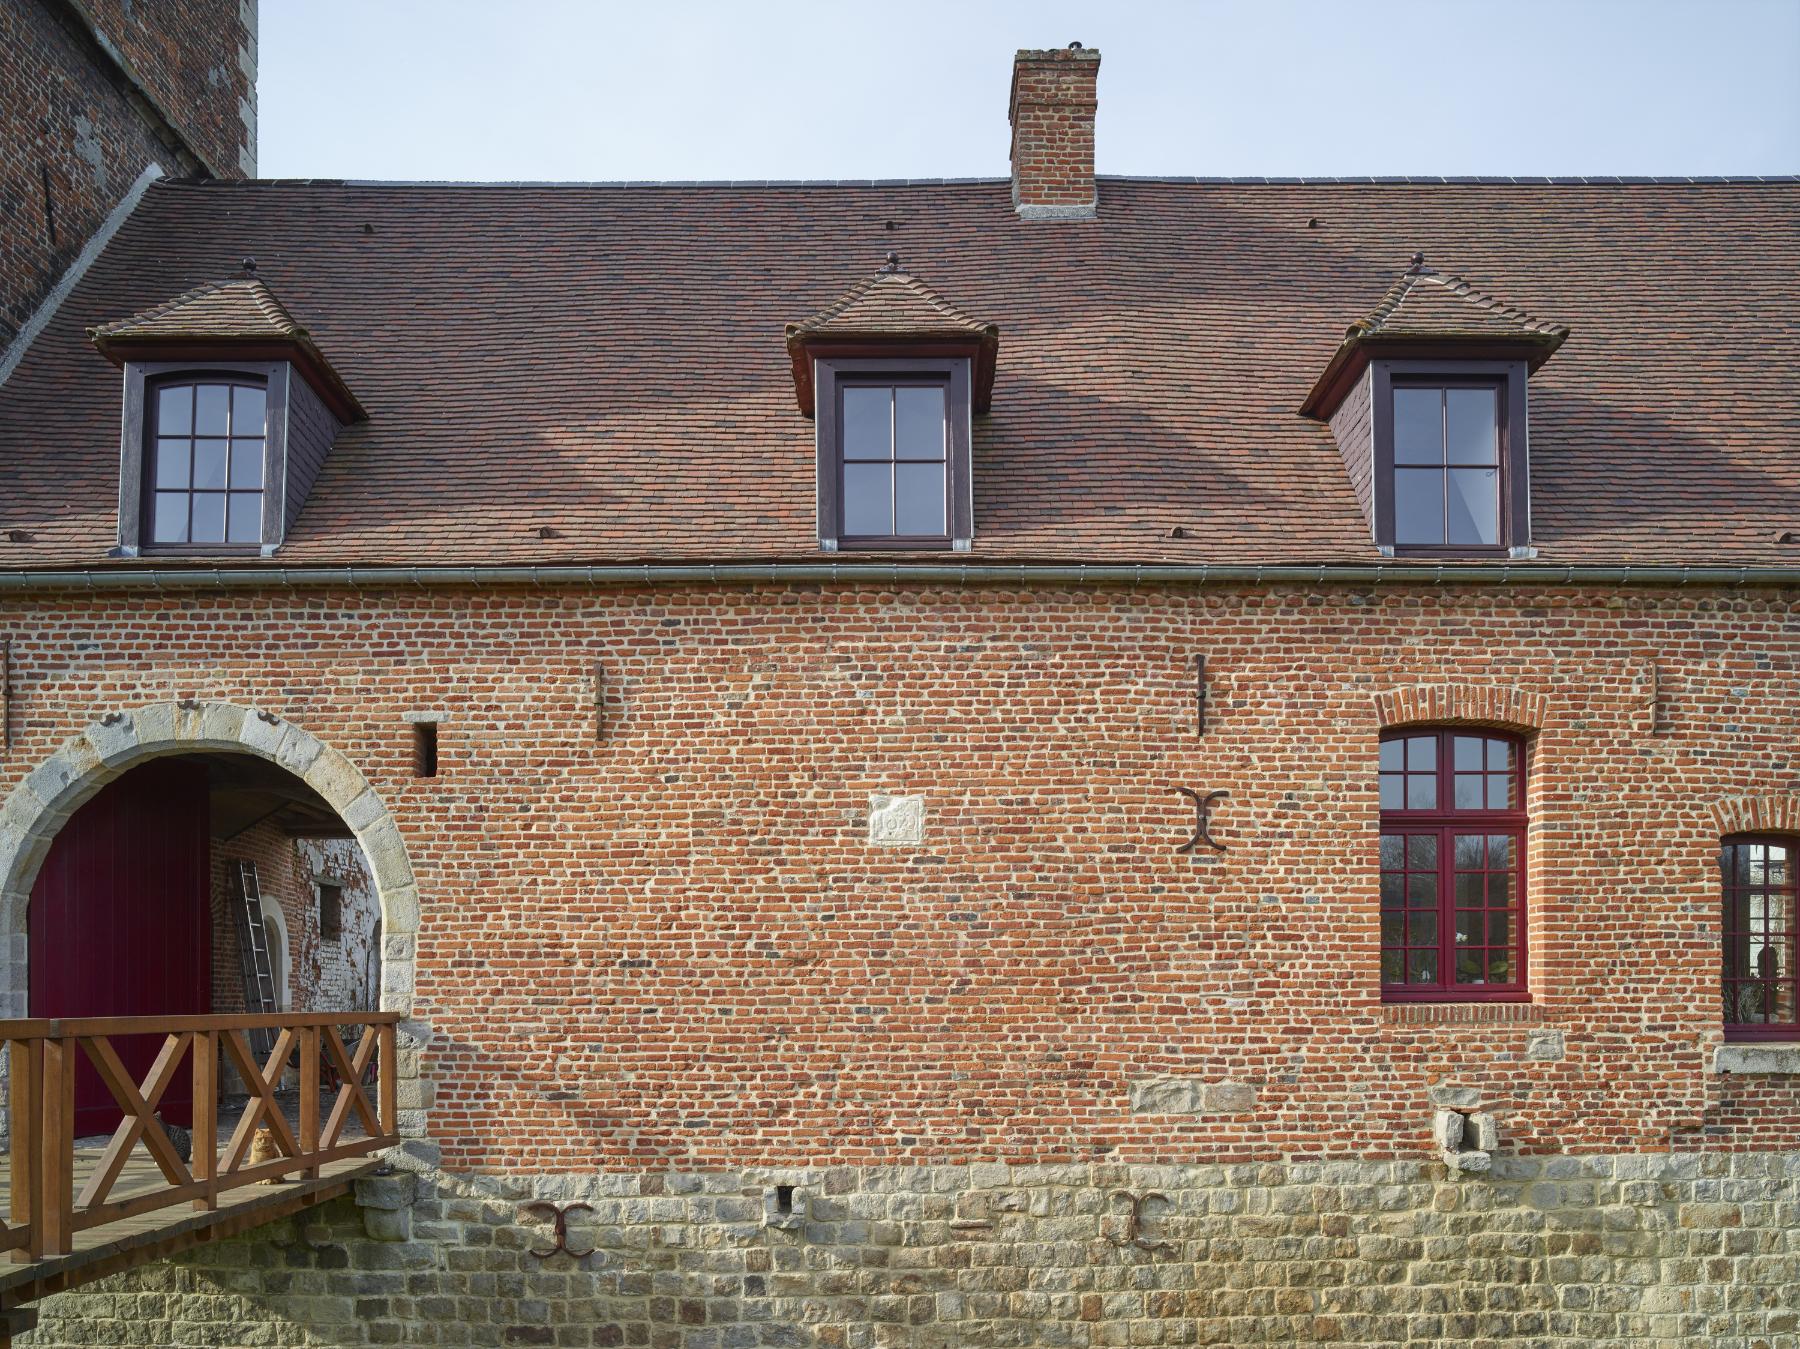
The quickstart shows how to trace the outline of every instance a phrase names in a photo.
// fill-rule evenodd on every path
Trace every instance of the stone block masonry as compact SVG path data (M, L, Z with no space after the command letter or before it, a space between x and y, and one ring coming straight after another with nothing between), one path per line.
M899 1349L1044 1346L1269 1345L1791 1346L1800 1341L1800 1152L1751 1154L1506 1157L1485 1178L1459 1179L1436 1163L1293 1162L1280 1164L843 1167L803 1170L732 1169L509 1179L421 1176L407 1239L393 1240L392 1209L341 1202L297 1220L47 1300L24 1345L653 1346L657 1349ZM811 1195L805 1222L785 1228L766 1221L765 1193L776 1183L796 1183ZM536 1199L590 1207L568 1213L570 1255L533 1256L550 1245L549 1223L521 1210Z

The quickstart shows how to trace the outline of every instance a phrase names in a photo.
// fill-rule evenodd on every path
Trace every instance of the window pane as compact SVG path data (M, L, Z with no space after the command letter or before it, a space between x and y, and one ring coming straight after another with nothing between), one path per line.
M1512 946L1512 921L1511 914L1503 910L1489 912L1488 917L1488 945L1506 948Z
M220 543L225 541L226 494L222 492L198 492L193 495L191 534L190 541L196 543Z
M1484 855L1484 836L1459 834L1454 837L1454 856L1456 869L1478 871L1483 869Z
M1784 886L1792 884L1792 876L1790 871L1791 859L1790 850L1783 845L1769 845L1766 850L1765 868L1766 884Z
M1504 984L1513 982L1512 961L1512 953L1510 949L1498 949L1488 951L1488 978L1491 983Z
M1413 869L1426 869L1435 870L1437 864L1438 838L1434 835L1412 835L1407 837L1407 865Z
M1480 984L1485 982L1485 967L1484 952L1480 949L1460 949L1456 950L1455 971L1455 982L1460 985L1465 984Z
M1498 469L1451 469L1449 473L1448 504L1448 537L1451 544L1493 545L1498 543Z
M1511 743L1500 739L1490 739L1486 740L1487 760L1486 766L1491 771L1509 770L1512 766Z
M262 388L234 386L232 392L231 434L235 436L262 435L264 428L266 395Z
M1381 876L1381 902L1384 908L1392 908L1397 909L1403 906L1404 896L1404 874L1397 872L1387 872Z
M844 429L843 452L846 459L891 459L891 407L892 389L885 387L868 387L848 386L842 390ZM879 531L855 530L850 532L889 532L885 526Z
M945 455L945 391L940 388L901 387L895 390L896 457L900 459L925 460L943 459Z
M1406 779L1407 787L1407 809L1435 809L1437 805L1437 781L1434 777L1417 774L1409 774Z
M1460 771L1480 771L1484 766L1484 742L1481 737L1459 736L1454 737L1454 767Z
M1399 870L1403 865L1405 845L1405 836L1394 834L1383 834L1380 840L1380 860L1382 868L1388 870Z
M222 489L226 487L227 459L227 442L221 439L215 440L207 439L194 441L193 484L195 488Z
M1443 464L1442 390L1435 388L1396 388L1393 392L1395 461L1402 464Z
M1408 771L1419 772L1435 772L1437 767L1437 755L1438 741L1435 736L1417 736L1406 739Z
M891 467L886 464L868 464L846 463L844 467L844 494L845 498L844 529L848 535L890 535L892 531Z
M1460 910L1455 916L1455 925L1454 940L1458 947L1472 947L1482 945L1485 928L1485 915L1480 911L1465 912Z
M192 385L180 385L160 389L158 396L158 409L157 430L160 435L185 435L190 433L192 424L193 396Z
M939 463L905 463L896 466L896 533L903 535L942 535L946 532L945 519L945 464Z
M1457 872L1454 877L1454 890L1455 902L1459 908L1481 908L1486 902L1485 872Z
M1448 459L1451 464L1498 464L1497 442L1496 389L1449 389L1445 391Z
M1380 742L1379 751L1379 769L1383 772L1397 772L1403 768L1404 742L1396 739L1388 739Z
M1457 773L1455 777L1455 806L1457 810L1482 809L1485 797L1485 775Z
M1443 501L1444 479L1441 470L1403 469L1395 471L1395 536L1397 544L1440 545L1444 542L1443 521Z
M1435 908L1438 901L1438 877L1434 874L1410 874L1407 878L1408 902L1410 908Z
M227 534L229 543L260 543L261 531L261 497L259 493L231 493L229 503Z
M1404 915L1400 910L1383 913L1381 920L1381 939L1384 946L1403 946L1405 924Z
M162 543L181 543L187 541L187 520L188 498L185 492L157 492L155 498L152 531L152 541Z
M1433 984L1438 982L1438 953L1434 950L1413 950L1408 953L1408 981L1415 984Z
M200 435L223 436L227 433L227 416L229 387L221 385L204 384L196 386L195 432Z
M1495 908L1505 908L1511 905L1513 898L1513 877L1509 871L1496 871L1487 874L1488 903Z
M1509 809L1512 805L1513 778L1509 775L1492 774L1487 777L1487 808L1495 810Z
M1414 912L1410 917L1410 944L1416 946L1426 946L1435 947L1439 941L1438 922L1438 914L1434 911L1428 912Z
M1380 778L1380 809L1385 810L1402 809L1404 796L1404 778L1398 774L1382 774Z
M1396 950L1382 952L1381 965L1381 978L1383 983L1392 984L1401 982L1404 952Z
M1490 835L1487 840L1488 866L1497 871L1510 871L1513 865L1513 839L1506 835Z
M186 488L189 484L189 466L190 444L187 440L159 440L156 447L154 485L158 488L169 489Z
M232 440L230 451L230 486L234 489L260 488L262 484L263 440Z

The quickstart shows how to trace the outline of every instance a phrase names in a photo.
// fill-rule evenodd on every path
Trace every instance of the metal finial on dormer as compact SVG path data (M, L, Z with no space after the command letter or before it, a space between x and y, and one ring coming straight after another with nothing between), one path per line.
M247 256L241 260L240 276L244 279L255 279L257 267L256 258Z
M1411 271L1415 272L1420 272L1424 270L1426 261L1425 256L1422 252L1415 252L1411 258Z
M886 255L886 264L879 270L884 274L895 274L901 272L901 260L898 251L889 251Z

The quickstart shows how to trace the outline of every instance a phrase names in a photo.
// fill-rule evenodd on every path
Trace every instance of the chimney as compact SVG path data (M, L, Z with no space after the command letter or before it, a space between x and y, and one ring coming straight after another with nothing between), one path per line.
M1095 216L1094 131L1100 53L1073 42L1065 49L1018 51L1015 58L1009 108L1013 197L1017 213L1025 220L1086 219Z

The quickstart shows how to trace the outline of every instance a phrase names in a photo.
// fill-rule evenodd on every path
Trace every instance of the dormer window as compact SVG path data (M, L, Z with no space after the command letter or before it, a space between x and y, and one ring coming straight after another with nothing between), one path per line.
M267 382L243 375L160 379L147 391L151 400L145 474L150 489L145 495L144 545L148 547L184 545L256 547L262 542L267 418Z
M1417 257L1373 313L1353 325L1302 408L1302 414L1328 421L1380 552L1478 558L1485 554L1530 556L1530 491L1526 391L1529 374L1550 357L1568 334L1566 327L1541 322L1474 291L1459 278L1440 276Z
M187 554L272 553L283 543L340 428L366 415L314 343L255 275L249 261L239 278L198 288L157 308L89 331L95 346L124 370L124 409L119 496L119 556L145 552Z
M900 270L898 257L890 253L888 266L816 317L787 330L800 409L815 418L818 535L822 550L969 549L974 534L971 452L973 413L985 411L993 380L999 330L959 315L915 278Z

